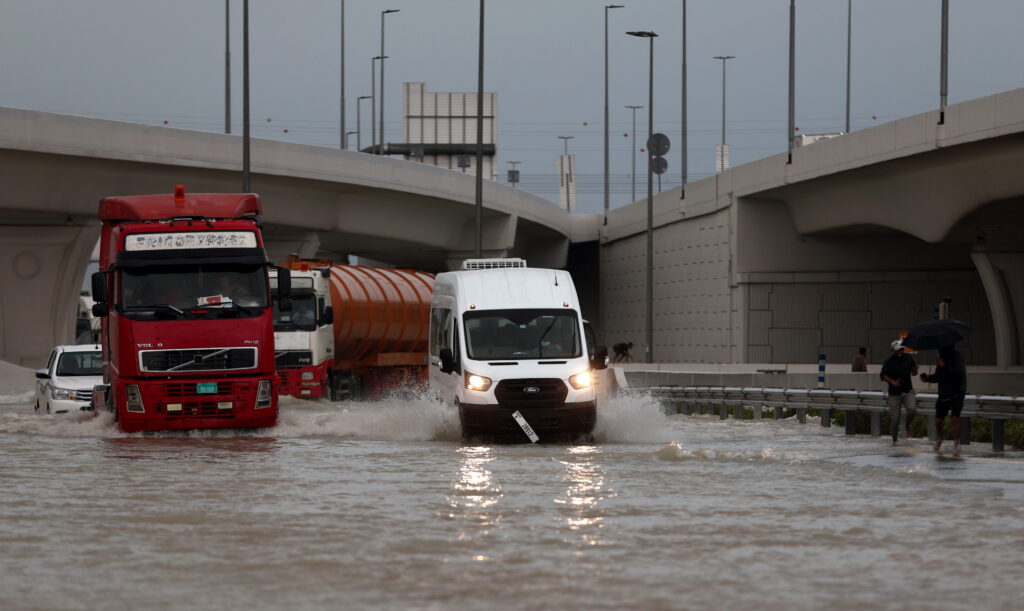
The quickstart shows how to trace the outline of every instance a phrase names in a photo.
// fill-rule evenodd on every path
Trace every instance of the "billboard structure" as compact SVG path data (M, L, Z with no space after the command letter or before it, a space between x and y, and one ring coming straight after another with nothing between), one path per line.
M477 96L475 92L428 92L425 83L404 83L404 128L405 144L387 146L395 154L401 154L407 159L472 174L476 174ZM496 144L496 92L484 93L483 108L483 177L490 180L497 180L495 164Z

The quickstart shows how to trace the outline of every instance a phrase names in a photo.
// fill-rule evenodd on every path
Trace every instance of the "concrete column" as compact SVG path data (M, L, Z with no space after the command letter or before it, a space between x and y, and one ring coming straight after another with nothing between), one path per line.
M75 336L74 331L83 279L91 253L99 237L99 223L92 221L72 221L67 224L11 225L0 226L0 314L0 359L28 367L42 367L53 345L73 343Z
M1007 278L1013 276L1018 284L1024 268L1024 253L1002 253L972 252L971 256L979 273L992 313L996 346L996 365L1001 366L1008 366L1020 364L1019 341L1019 328L1010 288L1007 284ZM1003 269L1012 272L1012 276L1004 274Z

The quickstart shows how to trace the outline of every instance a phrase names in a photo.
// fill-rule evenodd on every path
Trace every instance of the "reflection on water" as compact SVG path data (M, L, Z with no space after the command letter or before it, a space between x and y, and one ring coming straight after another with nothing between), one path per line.
M102 439L106 457L128 460L162 460L180 458L194 459L198 456L202 456L204 460L216 460L218 456L229 459L233 454L265 454L274 452L281 447L280 442L273 438L239 437L210 438L172 437L123 437Z
M449 518L467 521L478 528L477 535L484 534L499 521L499 513L491 510L501 501L502 493L500 485L495 483L492 471L486 467L495 459L494 449L488 446L463 446L458 449L458 472L451 484L453 491L446 496L451 510L448 514ZM460 539L470 535L465 532L461 532Z
M597 446L572 446L567 449L571 459L560 461L566 470L563 477L567 484L565 495L555 499L555 503L565 506L567 510L566 522L570 530L578 534L582 543L586 545L597 545L601 543L599 532L605 517L601 503L610 496L605 487L605 468L594 460L602 454Z

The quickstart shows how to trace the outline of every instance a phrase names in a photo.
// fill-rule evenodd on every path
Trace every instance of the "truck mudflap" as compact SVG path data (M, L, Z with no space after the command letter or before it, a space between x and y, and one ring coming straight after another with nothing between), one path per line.
M330 363L326 361L318 365L309 367L289 368L278 369L277 373L281 379L279 394L308 399L320 398L327 394L327 374Z
M541 443L589 440L596 424L596 401L569 403L553 407L531 407L518 410L539 437ZM483 439L500 441L529 443L530 439L513 416L515 409L493 404L472 404L459 402L460 420L464 439Z
M143 380L128 380L116 390L115 409L119 429L125 433L201 429L265 428L275 426L278 419L278 377L258 379L243 378L208 380L180 379L155 381ZM266 407L258 407L260 382L270 382L269 403ZM139 390L132 391L135 401L129 405L129 388L133 386Z

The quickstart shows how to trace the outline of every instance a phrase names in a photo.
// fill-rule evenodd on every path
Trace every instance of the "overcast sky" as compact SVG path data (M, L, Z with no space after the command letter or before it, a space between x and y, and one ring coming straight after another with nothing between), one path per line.
M224 128L224 0L0 0L0 105L214 131ZM498 167L502 180L509 160L521 160L522 187L557 201L554 159L563 150L558 135L573 136L569 151L578 154L580 212L596 212L602 208L603 34L605 0L488 0L484 88L498 93ZM786 150L788 11L787 0L688 0L689 148L691 181L711 174L721 123L721 64L713 55L736 55L728 64L727 136L735 165ZM339 0L250 0L252 117L254 136L325 146L339 145ZM370 94L370 58L380 52L380 11L389 7L402 11L387 17L386 117L388 142L401 141L402 83L423 81L430 91L476 91L478 3L474 0L346 0L348 129L355 129L355 97ZM938 107L941 0L853 0L852 125L855 130ZM624 105L647 105L647 42L624 34L628 30L653 30L660 35L655 42L655 130L665 132L673 141L664 187L679 185L680 84L682 0L621 0L627 7L610 11L612 207L630 201L631 112ZM951 0L949 98L952 103L1024 86L1024 0ZM842 131L845 109L847 0L797 0L797 124L803 133ZM241 134L241 0L231 0L233 132ZM647 115L639 110L637 148L644 145ZM369 140L368 103L364 103L364 144ZM642 174L637 181L638 195L646 188Z

